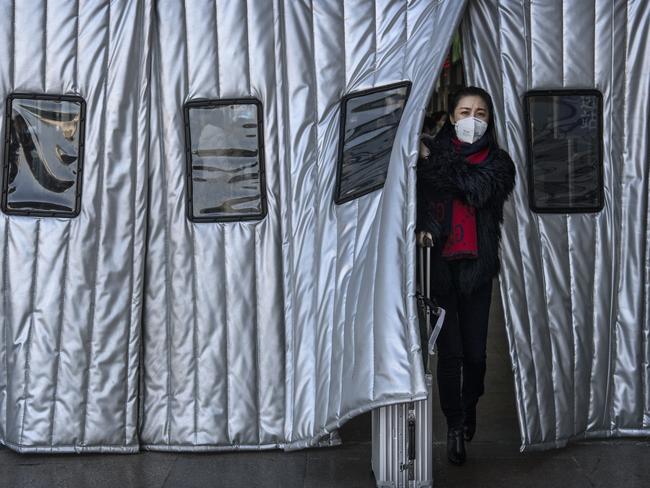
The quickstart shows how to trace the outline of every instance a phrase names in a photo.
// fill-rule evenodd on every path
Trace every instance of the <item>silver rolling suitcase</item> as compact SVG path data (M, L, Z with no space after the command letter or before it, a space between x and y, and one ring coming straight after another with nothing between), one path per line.
M431 247L419 248L419 275L420 291L423 296L419 297L419 307L424 313L419 315L425 320L427 342L422 340L427 371L425 378L428 391L428 398L422 401L399 404L379 408L372 411L372 468L378 487L385 488L417 488L433 486L433 473L432 392L433 382L429 367L429 356L434 353L435 341L444 320L444 311L430 301L430 285L429 280ZM436 324L432 331L431 318L435 314Z

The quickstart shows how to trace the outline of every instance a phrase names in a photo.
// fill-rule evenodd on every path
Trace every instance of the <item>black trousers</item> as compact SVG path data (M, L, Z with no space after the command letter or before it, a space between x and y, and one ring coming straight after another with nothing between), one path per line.
M464 411L470 408L475 408L479 398L484 393L484 380L486 368L486 348L489 312L491 300L492 280L475 289L468 295L453 290L447 294L435 296L440 306L446 310L445 321L437 340L438 352L437 377L441 406L449 427L458 427L462 425Z

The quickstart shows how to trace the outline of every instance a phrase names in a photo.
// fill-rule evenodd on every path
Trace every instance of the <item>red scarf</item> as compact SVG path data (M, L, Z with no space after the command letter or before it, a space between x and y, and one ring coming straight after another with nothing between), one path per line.
M442 257L448 260L461 259L465 258L474 259L478 257L478 250L476 216L476 209L470 205L459 199L453 199L451 209L451 226L448 238L442 250ZM464 157L469 164L479 164L486 160L489 153L489 147L485 147L477 152ZM460 152L461 142L456 137L452 137L452 142L456 152Z

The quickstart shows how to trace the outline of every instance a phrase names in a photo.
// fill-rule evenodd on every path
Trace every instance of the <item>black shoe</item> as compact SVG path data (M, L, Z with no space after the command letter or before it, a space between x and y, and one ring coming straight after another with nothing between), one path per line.
M463 429L459 428L449 428L447 438L447 456L449 461L453 464L458 465L462 465L466 459L466 455L463 432Z
M469 409L465 412L465 416L463 425L464 439L470 443L473 438L476 431L476 407Z

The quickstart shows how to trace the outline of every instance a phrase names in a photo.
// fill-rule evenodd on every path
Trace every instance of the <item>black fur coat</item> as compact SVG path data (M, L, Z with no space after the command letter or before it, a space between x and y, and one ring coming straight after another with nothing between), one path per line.
M500 267L498 254L501 236L501 224L503 220L503 206L513 189L515 182L515 166L507 153L494 145L486 162L477 164L468 163L453 148L448 137L441 134L435 140L425 142L430 151L430 157L418 161L417 178L417 216L416 231L426 231L432 234L434 242L431 267L431 286L434 295L449 293L454 288L463 293L469 293L498 274ZM440 256L449 231L435 220L432 207L434 195L436 199L445 198L459 198L476 208L478 258L447 261Z

